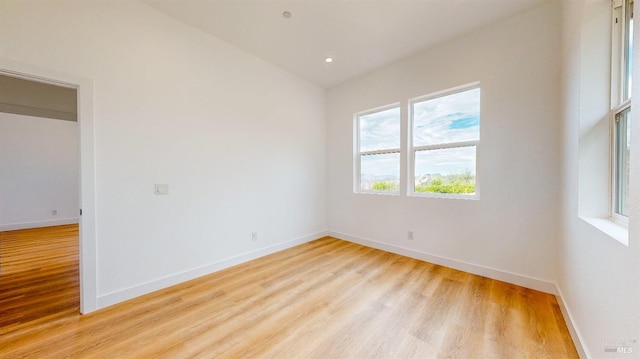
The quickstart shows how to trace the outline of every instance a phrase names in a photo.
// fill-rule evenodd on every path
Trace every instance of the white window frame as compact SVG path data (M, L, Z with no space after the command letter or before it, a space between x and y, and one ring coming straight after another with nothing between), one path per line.
M610 153L611 163L611 192L610 215L612 220L624 225L628 225L628 217L617 212L616 213L617 201L620 196L618 193L619 192L618 183L618 168L620 167L617 162L618 156L617 156L619 140L617 136L618 133L617 128L617 119L618 115L631 108L631 101L627 100L622 104L611 111L611 126L610 130L611 136L611 149ZM628 122L631 119L627 119Z
M611 64L611 100L610 123L610 209L610 218L614 221L623 225L628 225L628 217L616 212L617 201L620 196L619 193L617 174L620 167L617 162L617 151L619 139L617 137L617 120L618 115L631 108L631 94L627 93L628 79L627 69L629 58L629 32L627 28L627 2L624 0L612 0L612 41Z
M411 99L408 104L408 139L409 159L408 183L407 187L410 196L421 197L440 198L463 199L476 200L480 199L478 161L480 150L480 134L478 140L450 143L432 145L414 146L414 138L413 134L414 122L414 116L413 109L415 103L421 102L450 95L475 89L481 89L480 82L476 82L463 85ZM425 192L415 192L415 185L416 159L416 153L420 151L455 148L462 148L465 147L475 147L476 151L475 168L476 179L475 180L475 194L453 194ZM480 106L480 111L482 110L482 106Z
M362 156L371 155L377 155L398 153L401 158L402 154L402 131L399 132L399 146L401 147L396 148L380 150L360 151L360 117L375 113L397 108L400 110L399 125L401 129L403 121L401 107L401 103L395 103L356 113L354 116L354 132L355 136L354 147L354 153L355 157L353 162L354 164L354 192L357 193L382 194L387 195L400 195L400 184L396 191L387 191L362 189L361 176L361 160ZM400 159L400 167L398 175L399 183L402 183L402 167L401 165L402 159Z

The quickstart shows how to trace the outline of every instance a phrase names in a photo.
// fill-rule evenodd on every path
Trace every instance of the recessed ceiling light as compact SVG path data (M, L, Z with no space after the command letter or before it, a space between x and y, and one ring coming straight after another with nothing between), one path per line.
M331 63L333 62L333 58L331 57L327 57L326 59L325 57L325 62L327 63Z
M283 17L287 19L291 18L292 17L292 13L288 11L284 11L282 14Z

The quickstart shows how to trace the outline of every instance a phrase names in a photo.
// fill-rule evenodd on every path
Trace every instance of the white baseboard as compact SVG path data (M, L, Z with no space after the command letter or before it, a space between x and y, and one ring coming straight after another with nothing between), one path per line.
M536 278L497 269L475 264L401 247L393 245L338 232L329 231L329 236L374 248L440 265L474 274L536 290L554 295L558 294L556 285L551 282Z
M16 230L37 228L55 226L71 224L79 224L79 220L78 216L73 218L60 219L28 222L8 224L4 224L0 225L0 231L7 231Z
M277 252L317 239L324 237L328 235L328 231L322 231L292 240L256 250L221 260L199 267L174 274L138 285L98 296L97 301L97 309L99 309L134 298L187 281L222 270L246 262Z
M580 358L589 358L585 349L586 348L581 344L584 343L583 338L576 326L574 325L574 321L571 312L566 304L562 291L559 286L556 286L558 293L556 296L559 306L572 339L577 351Z

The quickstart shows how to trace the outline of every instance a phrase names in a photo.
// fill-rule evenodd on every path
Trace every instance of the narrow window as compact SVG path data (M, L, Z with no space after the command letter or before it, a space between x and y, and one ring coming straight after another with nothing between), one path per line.
M356 170L356 191L362 192L385 193L399 193L400 173L400 107L396 105L382 109L364 112L356 115L357 139Z
M611 217L624 223L628 222L629 161L630 145L631 99L633 32L633 0L614 0L613 4L612 33L612 84L611 88L612 92L611 129L611 167L612 175L611 198Z
M628 211L629 172L630 134L630 120L631 116L630 106L615 115L614 132L614 167L613 171L614 177L614 193L613 204L614 214L628 217Z
M413 166L413 180L409 182L414 195L441 196L447 197L472 198L477 194L476 166L480 136L480 88L476 84L411 101L411 162Z
M633 48L633 8L634 0L625 0L624 9L624 19L623 56L622 78L623 86L622 90L623 96L623 101L629 100L631 98L632 76L632 60L633 56L632 52Z

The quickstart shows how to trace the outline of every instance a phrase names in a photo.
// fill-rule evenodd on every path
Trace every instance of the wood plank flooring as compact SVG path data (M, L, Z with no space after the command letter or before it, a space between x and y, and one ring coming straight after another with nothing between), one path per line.
M79 313L78 225L67 225L52 227L0 232L0 335L23 325L37 320L44 321Z
M555 298L551 295L327 237L240 265L83 316L74 312L0 333L0 358L65 358L69 357L140 358L488 358L578 358Z

